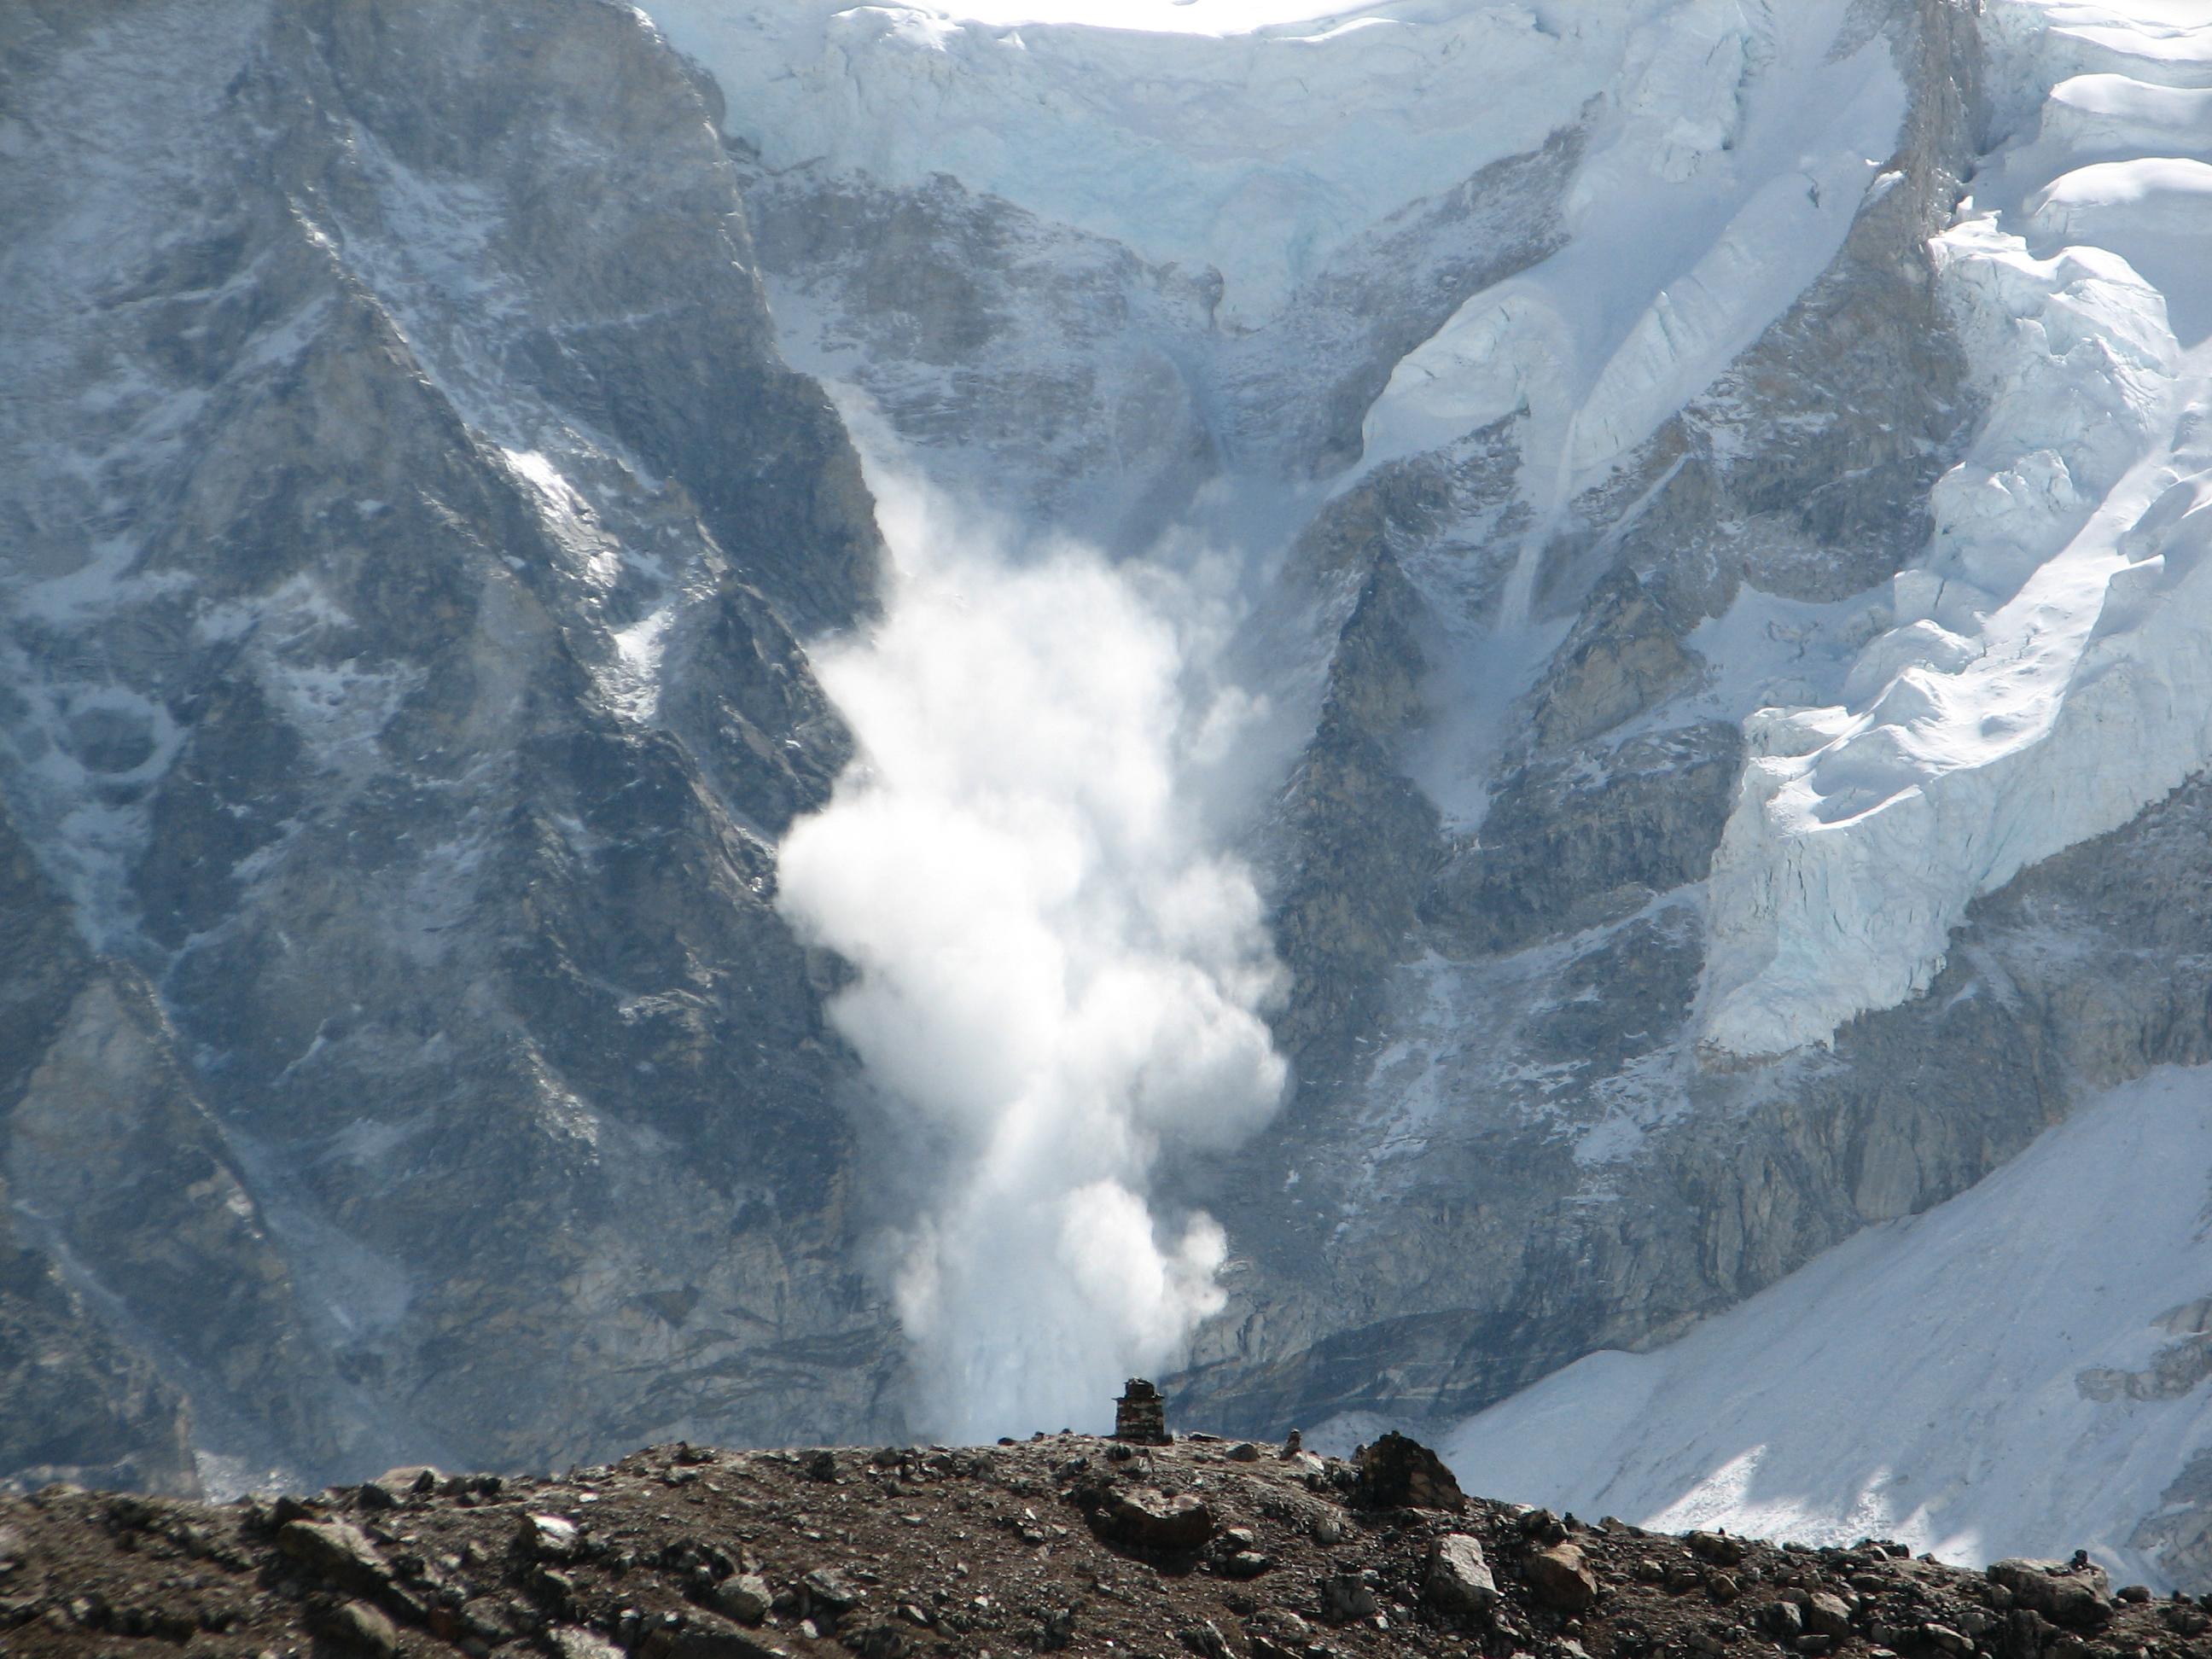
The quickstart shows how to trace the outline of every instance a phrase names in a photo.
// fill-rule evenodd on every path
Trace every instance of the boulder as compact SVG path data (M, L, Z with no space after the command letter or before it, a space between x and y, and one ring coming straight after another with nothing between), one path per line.
M2097 1627L2111 1619L2112 1601L2109 1579L2102 1570L2082 1559L2069 1563L2014 1558L1998 1561L1987 1568L1988 1579L2010 1591L2016 1606L2039 1613L2059 1626L2077 1629Z
M1447 1614L1480 1614L1487 1612L1499 1598L1495 1581L1478 1540L1467 1534L1452 1534L1437 1540L1433 1545L1423 1587L1423 1600L1431 1607Z
M721 1581L715 1588L712 1598L717 1609L746 1626L757 1626L766 1618L775 1597L765 1579L757 1573L738 1573Z
M1800 1604L1805 1627L1810 1632L1841 1639L1847 1638L1852 1632L1851 1608L1843 1598L1829 1592L1814 1592L1805 1596Z
M1455 1512L1463 1510L1466 1500L1453 1474L1432 1449L1395 1431L1359 1450L1358 1501L1370 1508L1437 1510Z
M401 1649L398 1629L386 1614L362 1601L347 1601L311 1622L326 1644L343 1651L374 1656L374 1659L394 1659Z
M1187 1494L1171 1498L1153 1490L1115 1488L1106 1492L1096 1514L1107 1534L1118 1541L1145 1549L1182 1553L1202 1548L1214 1532L1215 1516L1203 1499Z
M1700 1530L1690 1532L1685 1540L1690 1550L1701 1559L1719 1566L1732 1566L1741 1563L1747 1553L1747 1545L1742 1540L1721 1532Z
M1579 1547L1571 1543L1562 1543L1530 1554L1524 1565L1524 1575L1534 1594L1546 1605L1561 1611L1573 1613L1585 1610L1595 1601L1599 1586Z
M335 1519L327 1521L292 1520L286 1522L276 1531L276 1542L280 1551L319 1577L356 1592L375 1594L391 1581L392 1571L367 1535L349 1522Z
M657 1627L647 1638L640 1650L644 1659L790 1659L787 1650L726 1621L694 1613L683 1626Z

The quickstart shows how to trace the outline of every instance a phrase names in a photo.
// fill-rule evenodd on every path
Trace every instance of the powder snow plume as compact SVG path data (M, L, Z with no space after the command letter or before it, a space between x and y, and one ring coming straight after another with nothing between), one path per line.
M937 1436L975 1439L1091 1420L1127 1375L1177 1364L1195 1325L1221 1307L1224 1236L1208 1216L1159 1212L1151 1180L1164 1158L1235 1145L1266 1121L1280 1099L1286 1072L1261 1016L1282 980L1249 869L1207 844L1206 781L1257 714L1257 706L1212 675L1230 610L1199 578L1109 563L1077 545L1023 546L1013 534L962 522L939 496L871 469L893 566L884 621L864 636L822 649L817 672L857 737L860 753L826 808L793 830L781 854L781 906L805 938L837 951L858 972L830 1011L896 1123L935 1167L907 1172L923 1200L897 1242L896 1302L915 1351L919 1426Z

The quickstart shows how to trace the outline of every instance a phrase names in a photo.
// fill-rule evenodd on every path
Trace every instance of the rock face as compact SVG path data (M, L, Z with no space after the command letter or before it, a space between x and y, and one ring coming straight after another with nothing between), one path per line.
M852 623L872 605L878 545L854 456L822 392L777 357L708 95L634 14L578 0L501 18L466 6L211 6L176 0L102 18L67 4L15 8L6 22L5 308L8 560L0 604L0 786L7 955L0 969L0 1161L11 1199L8 1321L71 1334L0 1403L12 1471L80 1464L172 1491L191 1485L183 1424L232 1480L275 1468L307 1479L427 1452L513 1462L679 1428L809 1438L874 1421L891 1336L845 1255L851 1158L811 963L772 911L773 836L836 775L846 740L809 677L796 633Z

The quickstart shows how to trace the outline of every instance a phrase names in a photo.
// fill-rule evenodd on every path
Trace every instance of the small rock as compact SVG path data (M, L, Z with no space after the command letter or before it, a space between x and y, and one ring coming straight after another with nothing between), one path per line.
M1563 1541L1568 1534L1563 1522L1547 1509L1538 1508L1522 1513L1518 1522L1522 1534L1540 1547L1548 1547Z
M1467 1534L1450 1534L1437 1540L1432 1547L1423 1588L1423 1599L1428 1605L1449 1614L1478 1615L1487 1612L1499 1599L1496 1582L1478 1540Z
M1741 1593L1741 1583L1735 1575L1726 1572L1715 1572L1705 1582L1705 1587L1711 1598L1717 1603L1726 1604L1734 1601Z
M804 1595L809 1617L827 1613L826 1623L831 1624L866 1600L864 1592L839 1572L830 1569L817 1569L802 1576L798 1587Z
M755 1573L736 1574L717 1584L712 1597L717 1609L745 1626L757 1626L765 1619L774 1599L773 1592L764 1578Z
M1923 1643L1949 1653L1960 1654L1970 1652L1973 1645L1972 1640L1959 1631L1937 1622L1929 1621L1920 1626L1918 1634Z
M1221 1632L1212 1621L1209 1620L1178 1631L1178 1638L1188 1650L1203 1659L1231 1659L1231 1649Z
M1333 1622L1344 1623L1373 1617L1379 1607L1372 1589L1363 1577L1355 1574L1334 1574L1321 1581L1319 1588L1322 1615Z
M1051 1612L1042 1621L1037 1644L1041 1650L1054 1651L1066 1648L1073 1640L1077 1610L1071 1606Z
M1547 1606L1570 1613L1583 1611L1595 1601L1598 1584L1577 1545L1561 1543L1530 1555L1522 1568L1533 1591Z
M2140 1584L2130 1584L2120 1588L2116 1593L2116 1598L2122 1602L2136 1604L2148 1603L2152 1598L2152 1593L2147 1586Z
M1803 1631L1803 1616L1802 1609L1795 1603L1788 1601L1775 1601L1761 1607L1756 1616L1759 1628L1784 1641L1791 1641Z
M580 1538L576 1522L555 1514L526 1514L518 1523L517 1536L526 1552L538 1560L564 1561L574 1558Z
M1260 1448L1255 1443L1245 1442L1232 1445L1224 1455L1229 1460L1243 1462L1255 1462L1261 1461L1264 1455Z
M1342 1542L1350 1532L1349 1525L1342 1516L1332 1511L1316 1516L1310 1528L1316 1541L1325 1547L1333 1547Z
M319 1634L337 1645L385 1659L393 1659L399 1650L399 1633L391 1619L380 1610L361 1601L348 1601L316 1621Z
M550 1632L547 1638L558 1659L623 1659L623 1651L616 1644L592 1632L579 1626L568 1626L556 1628Z

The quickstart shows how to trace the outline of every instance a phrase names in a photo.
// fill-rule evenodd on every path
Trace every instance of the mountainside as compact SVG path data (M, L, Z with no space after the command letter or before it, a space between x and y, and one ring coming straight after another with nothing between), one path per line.
M110 1377L100 1431L57 1422L35 1390L5 1410L20 1468L137 1459L143 1479L173 1490L184 1407L221 1480L321 1474L415 1452L534 1462L706 1421L758 1437L816 1437L872 1420L889 1336L847 1255L849 1145L809 959L763 898L780 829L824 792L848 750L795 638L868 612L880 548L852 450L821 392L777 359L744 238L737 174L708 131L703 95L635 17L604 7L167 4L14 7L6 22L5 307L7 787L13 916L3 1168L20 1277L78 1312L53 1363ZM102 1356L118 1340L161 1380Z
M1895 1533L1964 1559L2081 1541L2157 1585L2209 1583L2198 1215L2212 1008L2203 554L2212 477L2212 32L2190 0L1382 1L1321 21L1115 30L780 0L281 4L52 2L0 18L0 1473L222 1493L426 1459L538 1468L673 1436L750 1443L996 1436L1068 1420L1128 1368L1171 1369L1177 1409L1224 1433L1425 1423L1483 1486L1674 1521ZM2023 1331L2021 1368L1913 1370L1920 1347L2000 1343L1993 1307ZM1857 1328L1850 1367L1807 1389L1830 1302ZM1892 1377L1921 1421L1892 1425L1866 1395ZM2069 1272L1998 1271L2042 1238ZM1827 1425L1866 1414L1839 1474ZM1943 1501L1892 1488L1916 1457Z

